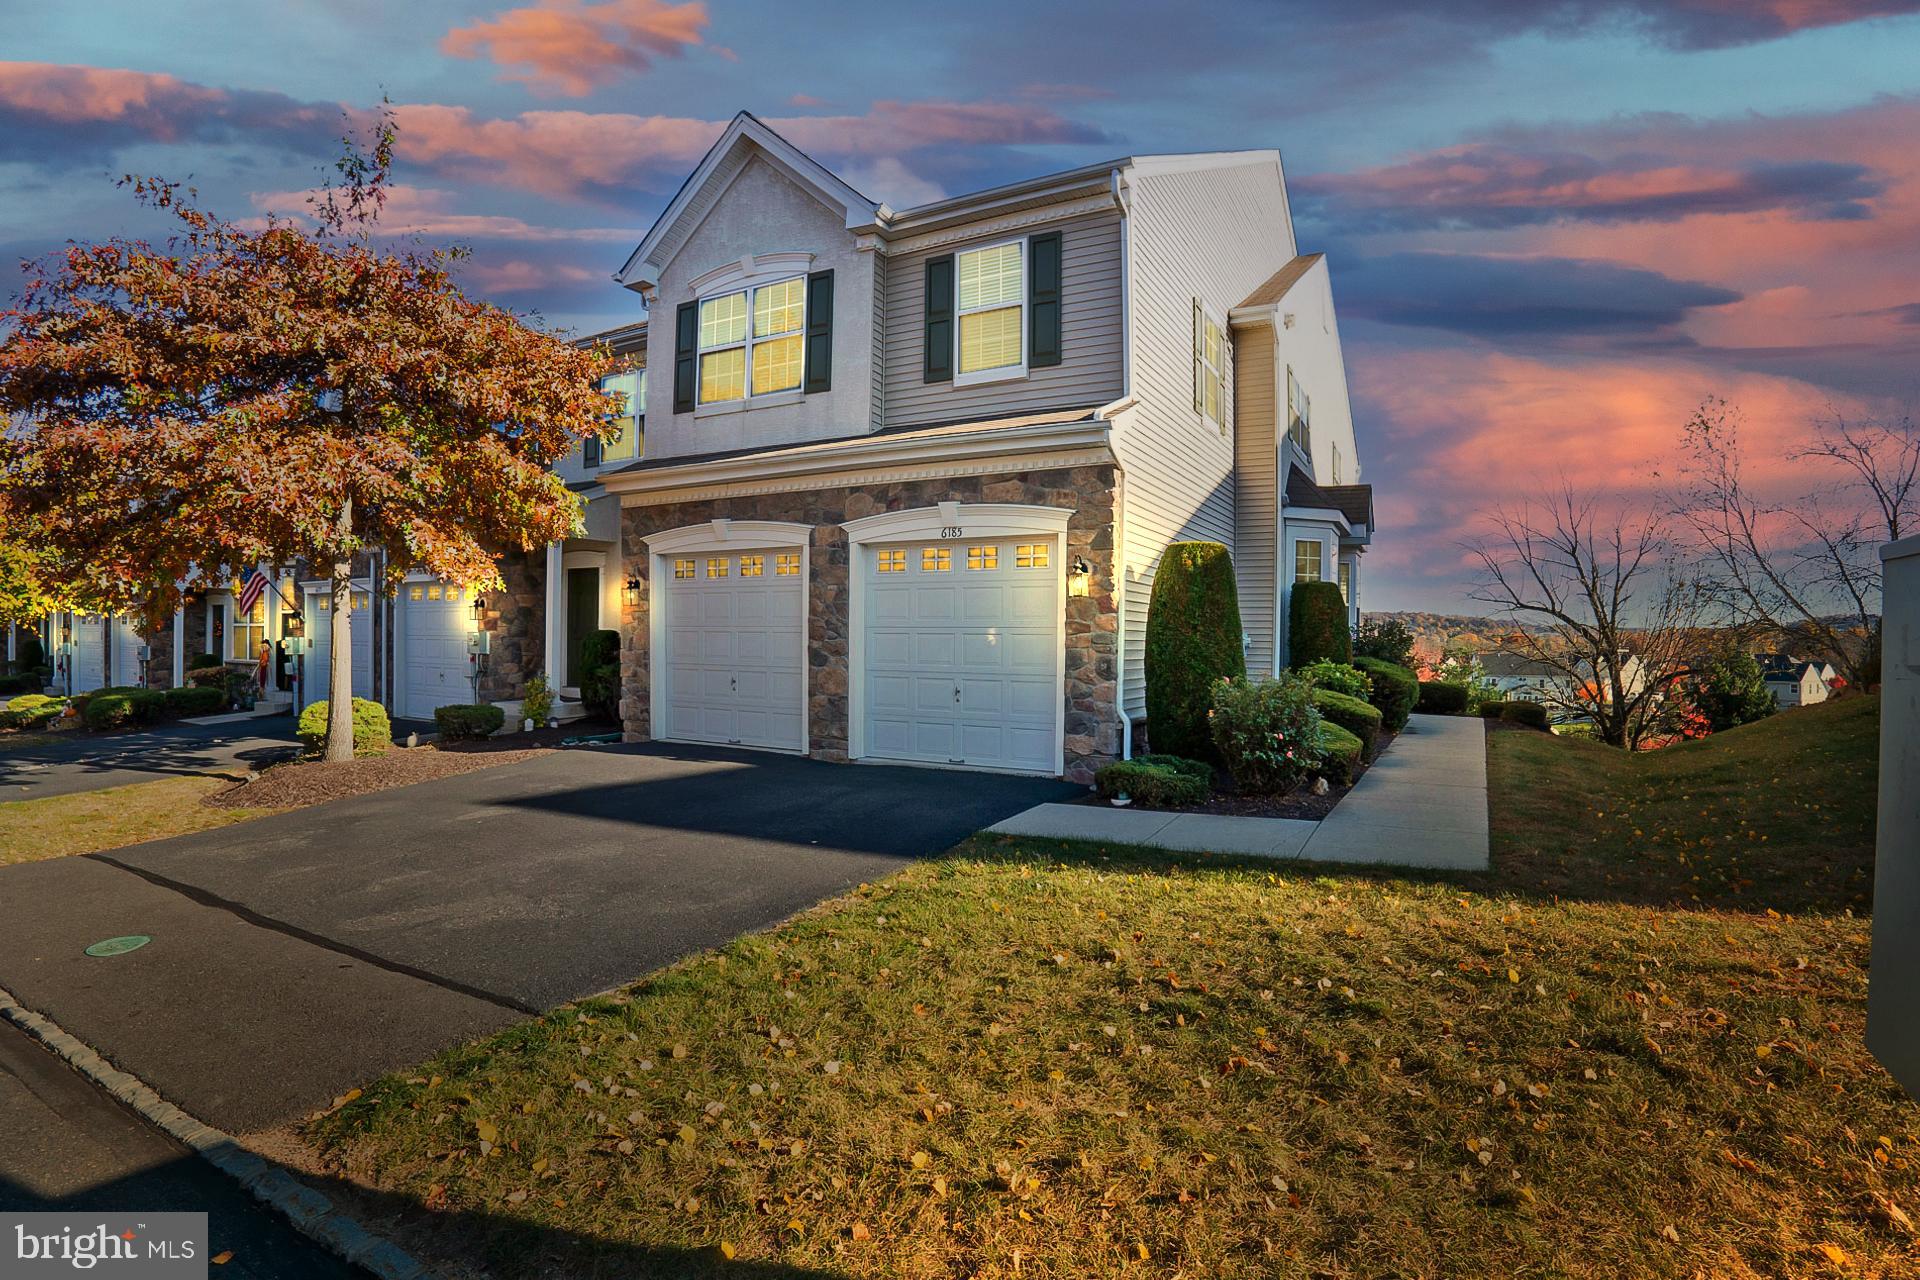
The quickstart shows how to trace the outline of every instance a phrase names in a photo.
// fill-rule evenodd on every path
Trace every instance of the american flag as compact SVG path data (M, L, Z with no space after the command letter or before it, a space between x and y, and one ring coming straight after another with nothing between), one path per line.
M243 585L238 602L238 615L242 617L248 616L270 584L268 576L262 568L255 567Z

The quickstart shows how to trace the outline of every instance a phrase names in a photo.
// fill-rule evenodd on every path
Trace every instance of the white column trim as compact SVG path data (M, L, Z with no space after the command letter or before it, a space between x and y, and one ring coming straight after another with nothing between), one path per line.
M564 546L562 541L556 540L547 543L545 572L546 576L542 667L549 689L557 697L562 681L556 656L559 652L559 637L563 623L562 612L564 605Z

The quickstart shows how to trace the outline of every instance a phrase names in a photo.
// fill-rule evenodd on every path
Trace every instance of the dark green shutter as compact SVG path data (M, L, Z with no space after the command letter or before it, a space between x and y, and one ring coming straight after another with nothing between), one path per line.
M1061 307L1062 237L1059 232L1032 236L1029 240L1029 340L1028 364L1030 368L1057 366L1062 362L1062 311Z
M829 391L831 384L834 271L828 270L809 274L807 278L805 358L803 390L808 394Z
M951 254L928 259L925 266L924 339L924 381L929 383L951 381L953 376L954 306L954 259Z
M687 302L677 307L673 378L673 411L677 413L694 411L696 399L697 371L697 303Z

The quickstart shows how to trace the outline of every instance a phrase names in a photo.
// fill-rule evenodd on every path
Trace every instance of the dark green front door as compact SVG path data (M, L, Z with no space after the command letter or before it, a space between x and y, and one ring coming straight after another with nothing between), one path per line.
M565 683L570 687L577 686L580 678L582 647L587 636L598 628L599 612L600 570L596 568L579 568L566 571L567 602L566 665Z

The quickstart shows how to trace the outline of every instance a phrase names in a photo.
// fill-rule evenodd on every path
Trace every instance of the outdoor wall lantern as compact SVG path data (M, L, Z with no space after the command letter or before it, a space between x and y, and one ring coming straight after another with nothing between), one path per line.
M299 652L292 647L292 642L303 639L305 634L304 627L304 616L299 610L290 610L281 614L282 634L283 641L288 642L290 653Z
M637 609L641 602L643 587L640 579L635 575L630 575L626 580L623 587L623 602L628 609Z
M1086 597L1090 594L1092 574L1092 565L1084 558L1076 558L1070 565L1067 577L1067 587L1068 595L1075 598Z
M476 628L480 628L485 618L486 606L484 597L476 594L472 597L471 610L471 616Z

